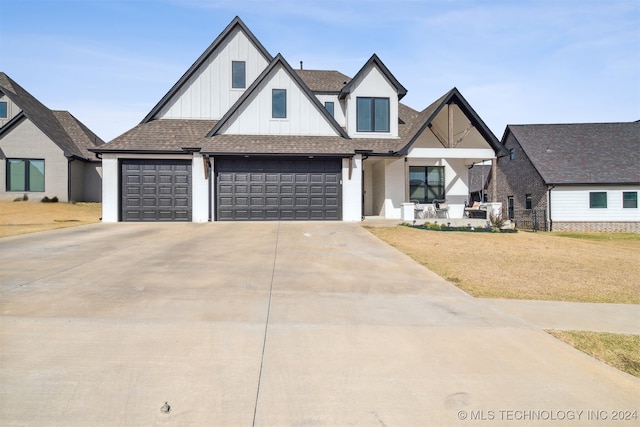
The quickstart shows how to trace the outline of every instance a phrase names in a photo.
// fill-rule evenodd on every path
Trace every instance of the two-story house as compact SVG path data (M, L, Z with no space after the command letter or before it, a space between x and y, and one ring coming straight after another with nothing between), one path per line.
M502 147L497 139L455 87L419 113L400 102L407 92L376 54L372 56L353 78L336 71L293 69L280 53L273 57L237 16L138 125L104 146L94 150L103 161L103 221L184 221L205 222L211 220L327 220L358 221L365 216L401 218L401 204L412 200L429 203L435 200L448 200L450 217L462 217L468 197L468 168L475 163L495 160Z

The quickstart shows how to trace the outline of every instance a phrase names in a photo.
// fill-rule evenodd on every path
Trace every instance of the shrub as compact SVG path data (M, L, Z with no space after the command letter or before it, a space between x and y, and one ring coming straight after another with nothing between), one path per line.
M49 198L46 196L45 195L41 201L43 203L56 203L59 201L57 197L57 196L52 197L54 198Z
M492 212L491 212L489 216L489 220L490 228L493 229L495 228L499 231L504 225L506 221L502 216L501 214L496 214Z
M16 198L15 197L14 202L24 201L28 201L28 197L26 193L21 197Z

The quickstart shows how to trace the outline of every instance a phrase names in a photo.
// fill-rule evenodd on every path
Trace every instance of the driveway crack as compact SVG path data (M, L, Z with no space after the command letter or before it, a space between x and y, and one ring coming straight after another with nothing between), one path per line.
M267 312L264 331L261 359L256 395L252 425L252 427L255 427L258 403L259 402L260 390L265 354L269 324L272 299L272 293L275 274L275 270L277 258L279 236L280 232L280 222L278 222L278 226L276 232L276 237L273 260L271 281L269 287L269 294Z

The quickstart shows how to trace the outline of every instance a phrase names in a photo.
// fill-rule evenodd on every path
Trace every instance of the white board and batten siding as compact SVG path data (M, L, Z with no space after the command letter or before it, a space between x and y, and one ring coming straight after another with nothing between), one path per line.
M618 221L623 222L633 222L640 221L640 208L623 208L623 192L633 192L640 193L640 186L558 186L551 191L551 219L554 221L573 221L614 222ZM607 192L607 208L590 208L590 192Z
M317 105L303 92L297 84L285 70L282 65L278 65L233 115L220 130L220 134L267 135L337 136L338 134L336 130L319 110ZM286 89L286 118L272 118L272 89Z
M346 127L346 111L345 109L346 105L338 99L338 95L326 94L316 94L316 96L322 105L324 106L326 102L334 102L334 118L341 127Z
M391 138L398 137L398 96L397 91L394 87L377 67L372 66L353 87L347 103L346 120L349 135L356 138ZM370 97L389 98L390 116L390 132L357 132L357 104L356 99L359 97Z
M246 83L247 88L268 65L267 61L244 33L237 28L209 57L161 110L155 118L174 119L208 119L219 120L242 95L246 89L232 89L232 61L245 61Z

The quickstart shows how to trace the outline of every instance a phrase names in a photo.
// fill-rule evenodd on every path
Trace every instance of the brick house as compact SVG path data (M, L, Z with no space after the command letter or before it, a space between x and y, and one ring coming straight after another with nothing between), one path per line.
M496 201L503 203L504 214L522 228L536 228L557 231L625 231L640 232L640 212L637 201L640 190L640 122L621 123L554 124L548 125L508 125L501 141L508 155L498 158L496 166Z

